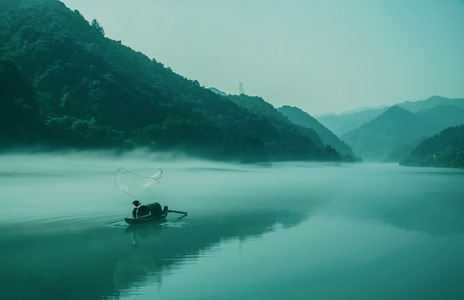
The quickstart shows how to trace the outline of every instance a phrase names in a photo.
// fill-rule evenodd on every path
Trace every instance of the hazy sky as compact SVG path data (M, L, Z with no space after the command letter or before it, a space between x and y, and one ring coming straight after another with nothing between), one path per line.
M246 94L260 96L275 106L288 105L297 106L314 115L330 112L339 112L365 106L389 105L404 101L425 99L433 95L464 98L464 0L227 0L63 0L68 7L79 10L87 20L97 19L104 29L107 36L143 53L188 78L198 80L204 87L215 87L227 93L237 94L242 81Z

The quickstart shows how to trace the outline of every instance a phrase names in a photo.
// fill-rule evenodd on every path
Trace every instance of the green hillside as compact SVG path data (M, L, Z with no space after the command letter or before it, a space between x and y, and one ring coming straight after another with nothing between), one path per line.
M95 20L89 23L78 11L72 11L59 1L51 0L0 0L0 43L1 77L6 78L20 78L15 85L2 84L1 96L2 122L10 124L0 129L0 146L4 148L38 145L47 148L103 148L132 149L142 147L157 151L182 151L192 155L218 159L250 161L265 160L338 160L340 156L333 149L321 147L318 140L309 136L296 127L281 122L269 115L263 116L205 88L197 81L184 78L154 59L150 59L143 54L105 36L103 27Z
M401 164L411 166L443 167L464 168L464 125L451 127L444 130L438 134L432 137L427 139L421 143L412 151L410 156L402 161Z
M32 85L28 80L12 62L6 61L0 61L0 129L2 134L0 136L0 144L14 144L15 140L20 140L28 142L32 142L36 141L38 137L34 135L35 129L41 122L38 107L38 103Z

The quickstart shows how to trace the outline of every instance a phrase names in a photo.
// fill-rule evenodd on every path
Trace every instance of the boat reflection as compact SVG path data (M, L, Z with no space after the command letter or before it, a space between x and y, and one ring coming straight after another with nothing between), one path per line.
M129 293L135 288L147 285L160 285L164 276L169 274L214 248L222 242L232 239L239 239L245 241L275 230L275 224L281 224L283 228L294 226L302 222L309 215L301 211L281 210L277 209L268 211L252 210L244 212L192 212L187 218L168 216L166 222L133 227L109 226L102 224L91 224L82 229L87 221L81 219L79 224L69 224L64 229L65 221L59 221L41 224L32 223L20 228L16 225L3 228L2 232L9 233L0 237L0 277L4 288L0 294L2 299L37 299L38 294L44 299L107 299ZM16 289L17 286L28 286L24 289Z
M130 226L126 229L126 233L130 233L131 238L133 247L138 247L140 244L140 239L145 239L154 236L160 235L162 230L162 226L159 224L153 225L149 224L145 224L143 225L134 226Z
M181 220L188 215L184 214L179 217L175 218L171 218L168 222L166 219L158 220L155 222L146 223L138 224L134 224L130 225L126 228L125 233L129 233L131 237L132 245L133 247L137 247L140 245L140 241L146 239L156 236L160 235L163 229L163 225L172 224Z

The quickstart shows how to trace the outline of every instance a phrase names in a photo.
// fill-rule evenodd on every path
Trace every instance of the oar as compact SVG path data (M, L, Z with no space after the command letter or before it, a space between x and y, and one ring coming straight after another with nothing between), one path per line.
M189 213L180 211L174 210L169 210L168 208L168 212L177 213L186 215Z

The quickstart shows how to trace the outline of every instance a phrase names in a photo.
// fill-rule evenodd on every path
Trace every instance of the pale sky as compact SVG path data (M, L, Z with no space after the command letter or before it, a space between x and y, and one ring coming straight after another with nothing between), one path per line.
M87 20L97 19L105 31L107 37L116 40L160 62L182 76L199 81L202 86L215 87L229 94L239 94L239 82L243 82L245 94L262 97L277 108L283 105L297 106L313 115L332 112L339 112L359 108L394 104L399 102L420 100L436 95L452 98L464 98L464 0L89 0L63 0L69 8L79 10Z

